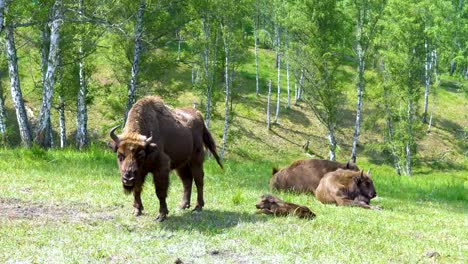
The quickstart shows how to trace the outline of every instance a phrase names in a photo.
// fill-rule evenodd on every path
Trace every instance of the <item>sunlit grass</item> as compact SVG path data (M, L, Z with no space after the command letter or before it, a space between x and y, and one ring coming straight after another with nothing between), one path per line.
M135 262L172 263L178 258L187 263L264 263L385 262L412 263L420 261L431 262L432 258L425 257L425 253L434 251L441 255L436 260L449 263L461 263L467 260L466 242L467 232L466 214L467 210L466 183L468 177L465 171L430 172L411 178L395 176L393 170L388 166L371 167L378 195L373 203L383 208L380 212L354 208L346 208L320 204L311 195L273 192L284 200L305 205L317 214L317 218L311 221L291 217L277 218L255 214L255 203L262 194L267 193L272 163L263 161L226 162L224 171L220 170L213 160L208 160L205 167L205 210L199 214L176 209L182 194L181 181L173 174L168 199L170 214L166 222L158 223L154 221L159 206L149 178L142 197L146 213L138 219L131 214L132 197L123 195L113 153L96 147L85 152L29 150L17 149L0 151L1 182L0 187L0 262L62 262L112 262L116 263ZM366 168L371 164L363 162L360 166Z

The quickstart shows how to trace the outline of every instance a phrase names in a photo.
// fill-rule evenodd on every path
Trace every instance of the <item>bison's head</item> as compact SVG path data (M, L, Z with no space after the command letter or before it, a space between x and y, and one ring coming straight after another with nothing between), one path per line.
M359 176L355 178L356 184L359 191L359 200L360 200L369 204L370 200L375 197L376 197L376 193L374 185L372 179L370 178L370 174L371 173L367 174L362 171L361 172Z
M259 209L266 209L271 210L278 206L278 202L279 203L282 201L277 198L271 195L263 195L260 200L256 203L256 208Z
M110 136L113 141L109 142L109 145L117 155L118 166L121 174L121 180L125 191L129 193L133 190L135 183L142 183L146 168L145 167L147 160L151 160L151 157L157 154L158 150L157 145L152 142L152 137L147 138L146 136L135 133L126 133L119 136L115 135L115 131L118 126L111 129Z

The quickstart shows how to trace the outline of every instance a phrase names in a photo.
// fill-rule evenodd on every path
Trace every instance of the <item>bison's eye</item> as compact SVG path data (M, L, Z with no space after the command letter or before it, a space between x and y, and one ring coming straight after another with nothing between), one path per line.
M119 161L122 162L124 159L124 155L120 153L119 152L117 156Z

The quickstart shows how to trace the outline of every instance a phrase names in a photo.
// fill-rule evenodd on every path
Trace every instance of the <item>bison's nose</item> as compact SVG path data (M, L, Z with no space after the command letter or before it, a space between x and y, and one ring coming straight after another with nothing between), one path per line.
M135 181L135 177L130 173L125 173L122 177L122 183L127 186L129 186L133 185L134 181Z
M376 197L376 192L372 192L374 193L371 193L371 199Z

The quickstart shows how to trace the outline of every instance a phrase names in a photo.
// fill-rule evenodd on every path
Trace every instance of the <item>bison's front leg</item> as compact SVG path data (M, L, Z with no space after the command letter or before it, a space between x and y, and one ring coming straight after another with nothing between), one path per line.
M167 196L167 192L169 184L169 169L163 169L156 173L153 173L153 178L155 186L156 194L159 200L160 206L159 213L157 217L156 218L157 221L161 222L165 220L169 212L167 206L166 200Z
M139 216L141 215L144 208L141 199L141 193L142 189L141 186L139 187L135 187L133 191L134 199L134 214L135 216Z
M178 169L177 172L183 184L184 191L182 201L179 207L182 209L186 209L190 207L191 193L193 180L191 172L190 167L186 166L183 167Z

